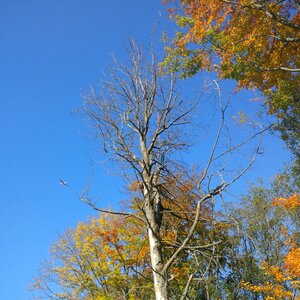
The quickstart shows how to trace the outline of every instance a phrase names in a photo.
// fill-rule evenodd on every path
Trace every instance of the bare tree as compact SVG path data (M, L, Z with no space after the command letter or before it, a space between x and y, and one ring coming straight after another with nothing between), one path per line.
M215 247L219 241L200 246L191 244L194 239L195 231L200 220L203 204L209 200L213 202L215 197L219 195L230 185L243 175L253 163L259 152L259 146L255 149L255 153L246 166L226 182L223 175L224 167L220 167L217 171L219 181L218 183L209 176L209 170L214 162L228 155L247 142L261 135L267 129L261 128L251 137L237 145L233 145L221 153L215 154L224 124L224 117L227 106L223 104L218 84L214 83L219 93L220 124L214 144L206 166L201 174L195 187L199 196L188 221L188 228L185 238L174 244L174 252L166 258L164 254L164 246L161 227L165 213L162 201L166 194L161 187L166 179L170 178L179 165L174 154L188 146L184 133L191 123L191 115L198 104L198 100L190 102L184 99L176 89L176 78L174 74L162 75L153 54L148 62L135 43L131 42L130 64L120 65L117 61L110 70L110 80L105 82L99 94L92 89L89 95L85 97L84 111L96 127L99 137L103 143L105 152L109 153L123 165L127 173L134 176L139 184L143 195L142 201L139 205L143 220L147 227L150 249L151 265L153 273L155 296L157 300L163 300L170 299L168 283L172 278L168 271L183 251L187 251L197 253L202 249ZM180 299L188 299L188 291L196 273L191 272ZM83 193L82 198L96 209L105 213L119 214L116 212L99 209ZM129 213L119 213L124 216L139 217ZM171 195L173 191L168 191Z

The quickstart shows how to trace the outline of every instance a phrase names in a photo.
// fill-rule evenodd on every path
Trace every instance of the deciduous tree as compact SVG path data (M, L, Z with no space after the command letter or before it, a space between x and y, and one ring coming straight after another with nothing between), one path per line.
M294 268L297 264L297 253L299 246L299 195L299 172L293 172L295 165L287 168L275 177L269 188L263 187L262 182L257 186L252 186L248 194L244 196L237 208L231 210L228 216L236 226L232 227L232 255L230 260L228 272L230 277L229 286L231 293L240 299L259 299L259 297L274 297L268 299L293 299L299 288L296 281L298 276L292 276L288 266L290 261ZM293 280L293 286L290 284Z
M189 219L185 221L184 236L177 241L174 235L172 244L173 250L171 255L166 255L166 245L164 241L164 220L168 215L168 205L163 202L163 198L167 195L170 202L182 208L181 198L176 198L176 188L181 188L183 184L175 180L172 185L163 184L171 178L175 178L182 168L176 156L180 150L186 149L189 145L187 134L192 122L192 115L197 107L198 99L189 101L181 96L176 87L176 77L174 73L162 74L152 53L150 60L142 55L141 50L131 41L130 63L121 65L117 61L111 69L110 78L104 82L103 89L97 94L94 90L86 97L85 111L96 128L105 150L122 165L126 167L126 175L136 179L142 192L142 197L137 205L142 213L142 219L147 228L152 271L154 283L155 296L157 300L166 300L171 296L170 288L171 268L186 255L191 256L192 250L209 248L214 249L219 242L216 235L214 240L208 240L200 245L196 243L198 236L197 227L203 215L203 208L206 202L212 201L234 182L240 178L250 167L259 153L259 143L255 148L254 154L242 169L234 174L227 175L225 180L226 165L220 166L224 158L255 137L260 137L266 129L260 127L258 131L253 136L237 145L233 145L217 155L216 151L220 151L219 145L225 120L225 112L228 104L223 103L221 93L217 82L214 83L218 95L220 123L211 152L208 156L208 161L197 181L185 194L189 197L195 194L195 202L191 207L193 211ZM182 293L182 299L186 299L194 277L203 275L192 272L186 275L188 279ZM137 215L130 213L124 214L133 217ZM89 199L87 202L95 208ZM213 166L216 176L212 174Z
M270 1L236 0L232 1L218 0L209 2L202 0L183 0L179 1L165 1L179 4L171 8L172 16L180 28L173 45L167 48L168 54L165 63L173 68L181 70L184 76L190 76L205 68L209 70L214 68L220 77L233 79L237 80L239 88L258 88L266 97L266 102L270 113L276 114L281 122L278 128L282 130L282 137L287 141L294 152L299 154L300 128L299 122L300 112L300 93L299 89L300 81L300 21L299 2L294 0L279 1L275 0Z
M129 186L135 197L129 202L132 210L138 218L103 214L98 218L92 218L87 222L81 222L74 230L70 229L56 242L51 251L51 259L44 263L40 273L34 281L33 287L39 296L54 299L120 299L124 300L143 299L153 299L154 295L150 262L149 245L146 228L142 221L138 219L142 214L138 207L142 196L138 184L134 183ZM228 227L221 222L222 216L216 215L211 204L207 202L202 209L202 215L195 230L195 235L189 246L189 250L181 254L170 268L169 286L171 298L175 299L182 294L187 285L187 278L190 278L188 295L196 298L200 294L213 294L221 269L225 268L226 245L228 238ZM164 190L171 190L168 185L174 186L172 190L176 195L176 202L173 201L175 195L164 195L162 200L168 217L164 218L161 228L162 243L164 247L164 258L170 258L176 248L185 237L189 229L188 224L193 221L194 210L198 195L192 193L194 187L195 179L188 181L178 189L174 183L174 177L164 184ZM201 246L210 244L211 246Z
M278 261L273 265L264 261L261 264L261 268L266 277L264 283L259 285L243 281L242 286L245 290L253 292L257 294L264 295L268 300L279 299L300 299L299 290L300 292L300 263L299 232L286 227L281 231L288 251L284 254L283 259ZM295 194L287 198L282 198L274 199L273 204L275 206L283 207L289 211L299 210L300 204L300 194Z
M151 269L149 268L148 247L146 236L146 231L140 230L143 228L139 220L135 219L125 219L114 216L102 216L98 218L93 218L88 222L83 222L79 223L76 229L69 229L55 244L51 250L51 259L44 263L40 273L33 283L33 287L42 299L82 299L100 300L119 299L125 300L132 299L150 299L152 295L152 290Z
M220 142L225 121L225 113L229 103L223 103L221 92L217 81L213 83L214 91L217 96L219 123L216 130L215 140L211 146L211 152L206 153L207 161L193 180L189 168L183 165L178 158L179 151L189 148L190 142L189 138L192 128L192 121L199 103L198 97L190 100L184 99L176 85L177 79L174 73L162 74L153 54L146 58L135 43L131 41L130 59L127 64L116 63L110 69L109 78L104 83L99 93L93 89L85 98L84 111L94 126L97 135L103 144L104 152L124 169L123 176L136 183L141 194L135 201L132 209L122 212L108 210L97 206L89 196L86 188L80 198L100 212L125 218L131 218L141 223L147 234L147 244L149 248L149 269L152 274L155 299L164 300L173 298L188 299L195 291L194 298L199 296L199 291L204 291L204 295L209 298L216 289L207 279L213 276L218 280L221 256L217 253L223 250L221 246L223 233L227 230L226 226L218 224L217 219L212 212L206 222L208 204L213 212L217 198L249 169L260 152L261 134L268 129L260 127L249 138L236 144L230 144L228 148L220 147ZM232 155L238 149L258 139L248 161L244 159L240 168L234 173L229 166ZM109 239L114 241L115 230L111 230ZM218 266L215 271L211 269L212 264ZM197 290L195 286L203 286ZM108 240L103 235L103 241Z

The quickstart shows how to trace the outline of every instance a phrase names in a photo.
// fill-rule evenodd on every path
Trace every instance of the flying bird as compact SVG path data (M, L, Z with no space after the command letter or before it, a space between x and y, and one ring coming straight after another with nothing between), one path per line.
M69 186L69 184L65 181L61 179L59 179L59 183L60 185Z

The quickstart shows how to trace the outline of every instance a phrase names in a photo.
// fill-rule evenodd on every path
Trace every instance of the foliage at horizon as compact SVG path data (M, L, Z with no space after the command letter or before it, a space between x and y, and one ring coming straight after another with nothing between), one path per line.
M248 194L244 196L238 207L228 208L226 215L214 211L213 203L207 203L203 209L203 214L196 233L197 238L191 244L200 247L197 254L188 251L182 254L171 269L170 288L174 299L182 293L189 273L196 269L202 276L202 280L193 284L189 292L190 299L208 299L212 298L223 299L255 299L259 296L269 299L295 299L290 295L297 295L300 288L299 282L300 276L300 238L298 234L300 226L299 217L300 211L298 172L292 173L294 165L276 176L270 188L266 188L261 185L251 187ZM38 292L51 293L54 299L95 299L100 300L123 299L154 299L147 236L142 221L138 219L141 214L138 205L141 194L138 182L133 182L129 188L132 195L128 205L138 218L103 215L78 224L75 230L70 229L57 242L52 249L52 260L43 266L40 275L35 279L34 287ZM192 212L196 195L192 194L194 181L182 181L182 186L176 191L178 203L173 202L165 196L164 203L168 216L162 225L165 256L171 255L174 244L186 235L185 228L189 221L189 212ZM222 242L214 247L202 250L200 246L217 240ZM174 185L173 179L164 184ZM293 184L296 179L298 184Z
M146 228L141 219L142 214L138 207L139 199L142 195L138 183L134 182L128 187L133 196L129 202L129 208L138 218L107 215L92 218L87 222L80 222L75 229L68 230L56 243L51 250L51 260L45 262L39 274L35 279L32 287L40 296L53 297L53 299L78 299L109 300L113 299L142 300L154 299L154 294L150 261L149 248ZM184 251L171 268L170 291L174 298L184 290L190 270L194 270L205 279L210 278L210 283L203 281L193 283L190 294L196 296L208 287L212 290L217 290L216 284L220 275L218 269L226 262L224 245L228 238L229 225L221 221L222 215L214 212L214 208L210 202L203 206L203 213L190 247L211 244L213 246L195 251ZM164 186L173 185L177 202L173 202L170 196L166 195L163 202L167 216L162 226L162 234L165 257L168 258L173 252L177 244L186 236L193 211L198 195L192 192L195 184L195 179L183 180L180 188L176 187L173 177ZM217 257L211 257L211 250ZM214 247L213 243L217 240L219 241ZM216 267L210 269L211 265Z

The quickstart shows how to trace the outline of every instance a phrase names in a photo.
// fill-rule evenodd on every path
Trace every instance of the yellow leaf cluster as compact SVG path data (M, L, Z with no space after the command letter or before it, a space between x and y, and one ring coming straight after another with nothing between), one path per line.
M285 290L283 286L276 283L274 283L268 282L261 286L253 285L249 283L242 282L241 285L245 290L251 291L257 293L262 293L266 295L266 299L294 299L293 296L293 292L291 291Z
M149 265L148 245L145 233L141 229L142 227L139 220L134 219L126 220L110 216L101 216L98 218L93 218L88 222L80 222L75 230L69 230L56 244L53 249L53 258L56 266L51 265L49 269L61 287L65 290L65 294L69 293L79 295L82 293L87 296L83 299L104 299L106 300L115 299L116 295L122 295L124 287L132 295L131 299L138 299L142 280L141 277L136 276L132 270L136 270L145 276L151 276L151 270L145 266ZM144 293L152 293L152 286L145 284L143 290Z

